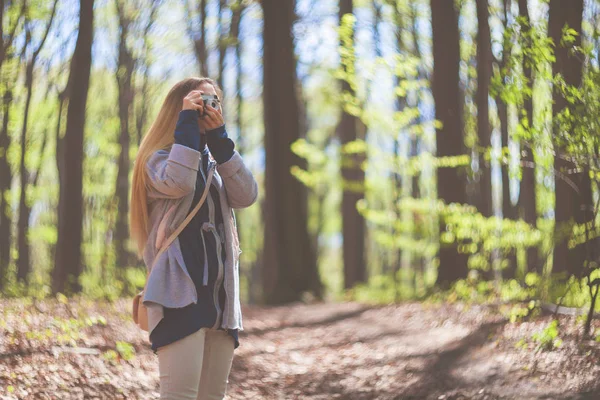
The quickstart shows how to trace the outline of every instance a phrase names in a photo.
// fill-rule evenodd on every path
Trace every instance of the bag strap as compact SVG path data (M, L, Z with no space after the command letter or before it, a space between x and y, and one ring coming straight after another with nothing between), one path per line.
M161 254L167 249L172 242L187 225L202 206L208 195L214 172L214 164L210 162L208 173L204 190L202 195L196 206L190 212L184 220L180 225L169 237L160 248L159 252L155 255L151 270L151 271ZM143 286L145 291L148 280L150 271L147 276L146 284Z

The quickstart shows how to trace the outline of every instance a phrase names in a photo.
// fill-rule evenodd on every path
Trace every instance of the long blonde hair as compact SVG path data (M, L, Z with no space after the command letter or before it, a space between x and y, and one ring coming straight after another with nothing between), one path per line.
M139 259L143 257L144 248L149 234L148 230L147 183L147 175L145 167L148 160L155 151L169 148L174 142L174 133L179 113L182 109L184 97L191 91L195 90L201 85L207 83L213 86L222 101L222 91L214 80L204 77L191 77L178 82L171 88L166 97L155 120L142 140L134 164L131 191L130 228L130 236L136 244Z

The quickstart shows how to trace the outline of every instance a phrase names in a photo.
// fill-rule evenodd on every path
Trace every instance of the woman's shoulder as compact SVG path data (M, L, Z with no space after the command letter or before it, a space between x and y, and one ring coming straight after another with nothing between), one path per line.
M171 146L168 147L159 149L158 149L151 152L146 162L146 167L151 167L161 163L162 162L166 161L168 158L171 150Z
M172 148L172 145L170 145L164 148L157 149L152 152L150 157L162 157L167 156L169 155Z
M196 170L198 169L198 164L201 154L201 152L184 145L176 143L172 143L166 147L153 151L148 158L146 164L148 165L163 163L170 159L177 163L189 168Z

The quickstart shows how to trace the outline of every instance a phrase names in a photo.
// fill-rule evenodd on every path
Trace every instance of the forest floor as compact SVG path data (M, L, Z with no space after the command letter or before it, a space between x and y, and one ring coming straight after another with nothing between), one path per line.
M301 303L279 307L244 307L244 331L240 333L240 347L236 349L226 399L600 399L600 342L580 340L581 321L573 317L561 317L558 333L563 345L550 351L537 351L532 335L547 328L552 316L542 316L527 322L511 323L494 307L408 303L384 306L372 306L355 303L323 303L307 305ZM146 333L139 330L129 318L129 298L112 304L82 299L32 301L0 300L0 399L159 399L158 360L149 347ZM600 323L595 321L596 332L600 332Z

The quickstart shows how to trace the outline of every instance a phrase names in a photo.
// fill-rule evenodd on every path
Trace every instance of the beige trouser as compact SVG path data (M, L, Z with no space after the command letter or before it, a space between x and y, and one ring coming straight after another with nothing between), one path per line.
M200 330L181 339L157 349L159 363L160 385L160 400L194 400L223 399L225 395L234 352L234 338L222 330L215 330L202 327Z

